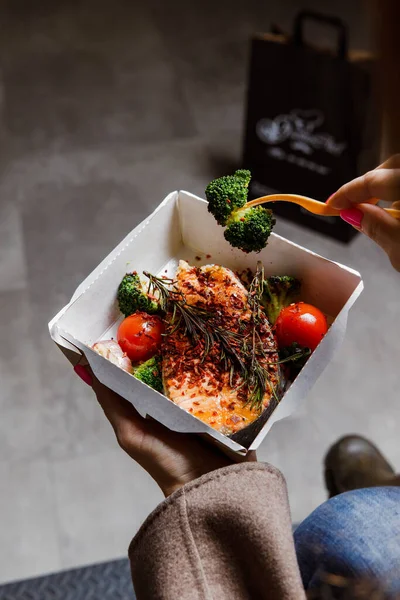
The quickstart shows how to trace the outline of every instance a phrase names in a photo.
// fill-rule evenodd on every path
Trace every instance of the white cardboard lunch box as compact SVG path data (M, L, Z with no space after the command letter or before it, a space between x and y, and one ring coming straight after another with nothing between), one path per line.
M230 246L223 237L223 230L207 210L207 202L187 192L176 190L167 196L149 217L136 227L99 265L79 286L69 303L49 323L50 336L74 365L84 356L99 380L104 384L131 402L143 417L152 417L170 429L179 432L201 434L220 446L227 452L244 456L248 451L257 449L274 423L290 415L300 404L323 371L344 338L349 310L363 289L363 284L359 273L348 267L331 261L273 233L266 248L260 253L246 254ZM294 275L302 280L301 299L315 305L328 315L332 323L328 332L280 401L259 426L241 435L235 434L234 439L223 435L93 351L90 347L97 341L114 337L122 317L116 302L116 294L119 283L126 272L147 270L155 274L174 275L179 259L185 259L192 265L219 264L234 270L255 269L258 259L263 262L266 275Z

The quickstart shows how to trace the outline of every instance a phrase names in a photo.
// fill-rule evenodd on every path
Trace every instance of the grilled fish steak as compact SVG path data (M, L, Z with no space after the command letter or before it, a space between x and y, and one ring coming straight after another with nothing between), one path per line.
M260 416L260 410L248 403L248 391L238 371L232 377L225 361L221 357L221 347L219 342L215 342L204 358L204 340L194 343L179 327L165 338L162 349L163 361L163 382L165 395L175 403L195 416L226 435L230 435L246 427ZM176 276L176 287L184 296L188 304L198 306L212 313L215 325L244 337L250 330L251 311L248 302L248 292L239 279L230 269L216 265L208 265L200 267L190 266L186 261L180 261ZM268 406L274 389L279 381L279 370L276 343L267 318L262 316L258 331L267 358L259 357L260 364L268 371L268 384L263 399L263 410Z

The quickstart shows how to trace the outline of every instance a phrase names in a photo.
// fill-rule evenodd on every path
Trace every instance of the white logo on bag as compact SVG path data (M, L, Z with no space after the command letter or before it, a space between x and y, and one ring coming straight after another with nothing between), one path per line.
M289 114L279 115L273 119L264 118L259 121L256 126L256 132L260 140L268 144L278 144L283 142L289 140L292 149L297 150L303 153L309 155L313 154L315 150L323 150L332 155L336 156L340 156L348 144L336 142L333 136L327 133L314 131L324 122L324 116L322 112L318 110L309 110L293 109Z

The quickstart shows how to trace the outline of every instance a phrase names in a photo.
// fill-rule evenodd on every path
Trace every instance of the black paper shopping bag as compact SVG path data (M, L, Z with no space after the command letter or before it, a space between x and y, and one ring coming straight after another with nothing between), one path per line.
M346 27L340 19L303 11L296 17L292 36L267 34L255 36L252 41L243 160L243 165L251 170L253 175L250 196L255 197L274 192L282 192L302 194L324 201L344 183L357 176L361 171L376 165L378 142L376 121L373 117L371 71L372 57L348 52ZM354 235L354 230L337 218L316 217L294 205L275 203L275 212L345 241ZM333 26L338 32L338 46L333 54L305 44L303 40L304 25L309 19Z

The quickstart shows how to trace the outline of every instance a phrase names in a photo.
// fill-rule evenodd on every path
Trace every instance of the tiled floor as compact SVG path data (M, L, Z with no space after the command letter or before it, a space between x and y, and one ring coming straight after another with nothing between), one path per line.
M201 195L208 180L237 164L240 152L248 34L278 21L287 28L300 2L236 1L149 2L76 0L29 2L12 0L1 3L0 70L0 349L0 582L124 555L137 526L160 500L162 496L148 476L118 449L112 433L89 389L77 379L47 335L47 322L68 299L82 278L172 189L185 188ZM321 475L321 459L329 443L341 434L353 431L368 434L400 467L398 380L398 310L400 283L380 250L361 237L348 248L282 221L278 231L316 251L361 270L367 288L351 315L346 343L310 395L300 415L275 426L261 450L260 457L279 466L287 477L294 519L299 520L325 498ZM366 47L368 38L360 2L342 2L335 3L335 10L348 19L353 43ZM320 8L322 3L315 0L307 5Z

